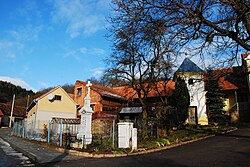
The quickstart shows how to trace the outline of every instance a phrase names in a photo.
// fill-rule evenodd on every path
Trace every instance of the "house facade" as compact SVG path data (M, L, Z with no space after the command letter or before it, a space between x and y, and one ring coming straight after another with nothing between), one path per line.
M27 109L27 123L28 129L32 128L37 129L42 129L42 127L45 123L45 125L54 118L69 118L73 119L77 118L77 104L68 94L62 87L58 86L53 89L49 91L33 101L29 106Z
M220 87L221 85L221 89L225 95L225 105L224 109L228 115L232 116L231 117L231 121L234 122L242 121L245 122L250 122L250 92L249 94L250 86L249 74L250 68L250 58L249 53L244 53L246 54L242 54L242 64L243 65L234 67L222 69L215 70L215 73L220 76L219 83Z
M90 104L91 107L94 112L92 118L92 128L93 134L100 134L107 133L104 131L109 131L114 120L117 121L117 116L118 112L121 107L126 105L126 100L123 96L119 95L116 91L111 88L98 85L94 84L90 87L90 95L91 99ZM87 82L85 82L77 80L75 84L74 91L74 100L78 105L78 117L80 117L79 110L83 107L84 103L84 98L86 97L87 93L87 88L86 86Z

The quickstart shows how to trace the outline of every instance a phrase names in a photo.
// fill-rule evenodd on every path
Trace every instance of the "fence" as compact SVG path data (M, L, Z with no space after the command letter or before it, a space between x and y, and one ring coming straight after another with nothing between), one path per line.
M80 148L81 144L84 143L84 139L77 139L77 135L80 129L80 120L72 119L63 119L57 118L50 121L42 120L37 121L37 126L34 126L34 122L14 122L12 134L21 137L39 141L47 142L55 145L67 147L71 147ZM96 119L92 121L92 146L100 146L107 148L113 148L118 146L118 131L117 120L113 119L107 119ZM146 125L141 122L134 123L134 127L138 129L138 143L142 142L147 138L155 138L167 135L166 134L166 128L153 119L149 119Z
M12 131L12 135L15 135L23 138L27 138L33 140L51 143L55 145L61 146L65 146L69 147L71 143L76 143L81 141L77 139L77 135L80 129L80 119L68 119L54 118L50 121L46 120L38 120L36 123L32 122L28 122L22 121L14 123ZM95 145L106 145L108 144L113 147L117 146L117 126L115 120L103 119L104 120L98 119L92 121L92 143Z
M55 144L63 147L64 138L70 134L71 138L72 137L76 136L79 130L79 120L67 119L52 119L51 121L43 120L38 120L36 124L33 123L35 122L28 122L28 123L23 121L17 122L14 123L13 127L12 134L17 136L34 140L46 142Z

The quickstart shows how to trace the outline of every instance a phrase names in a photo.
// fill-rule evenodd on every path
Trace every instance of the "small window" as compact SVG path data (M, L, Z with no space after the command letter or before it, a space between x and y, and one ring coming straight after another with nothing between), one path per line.
M194 97L192 96L190 96L190 101L193 102L194 101Z
M91 104L90 106L94 112L94 108L95 104Z
M81 96L82 94L82 88L80 87L81 88L77 88L77 96Z
M55 95L54 100L62 101L61 100L61 96L59 95Z
M189 85L193 85L194 83L193 79L189 79L188 81Z

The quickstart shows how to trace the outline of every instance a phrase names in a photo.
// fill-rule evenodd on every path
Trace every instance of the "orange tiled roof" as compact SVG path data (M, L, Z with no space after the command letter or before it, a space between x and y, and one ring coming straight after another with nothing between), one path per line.
M148 97L154 97L159 95L160 93L163 96L170 96L175 88L175 82L171 80L167 82L162 81L158 82L154 85L153 86L149 92L147 96ZM122 86L118 87L113 87L114 90L122 96L126 98L126 99L137 98L138 98L138 94L136 92L132 87L126 86ZM145 86L147 86L146 84Z
M250 52L245 53L241 54L242 58L245 59L250 53Z
M234 90L243 89L247 89L247 81L242 68L240 67L232 67L230 68L225 68L214 70L215 76L215 77L219 77L219 85L220 85L222 90Z
M92 85L91 89L94 90L103 96L115 98L124 99L138 98L138 96L136 92L132 87L128 86L111 87L107 87L95 84L92 84ZM175 87L175 82L171 80L167 82L161 81L156 83L152 89L151 87L150 93L149 91L148 97L154 97L159 95L159 93L163 96L168 95L169 97L172 93ZM88 83L86 82L85 82L77 80L76 82L80 83L85 86ZM165 91L164 89L165 86Z
M97 92L102 96L110 97L114 98L123 99L125 98L122 96L113 89L112 88L99 85L95 84L92 84L91 89ZM86 86L87 82L85 82L77 80L76 82L80 83L84 86Z
M219 80L219 85L220 85L222 90L236 90L240 88L236 85L227 80L226 77L221 77Z

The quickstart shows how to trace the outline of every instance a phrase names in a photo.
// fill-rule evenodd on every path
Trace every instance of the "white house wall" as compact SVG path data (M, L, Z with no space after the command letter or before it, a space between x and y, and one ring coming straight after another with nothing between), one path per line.
M207 116L206 111L206 96L205 98L206 93L205 89L202 75L194 75L190 76L185 76L185 81L187 85L189 91L190 99L190 106L196 106L197 108L198 125L199 124L204 125L208 124ZM189 79L193 79L193 84L189 84Z

